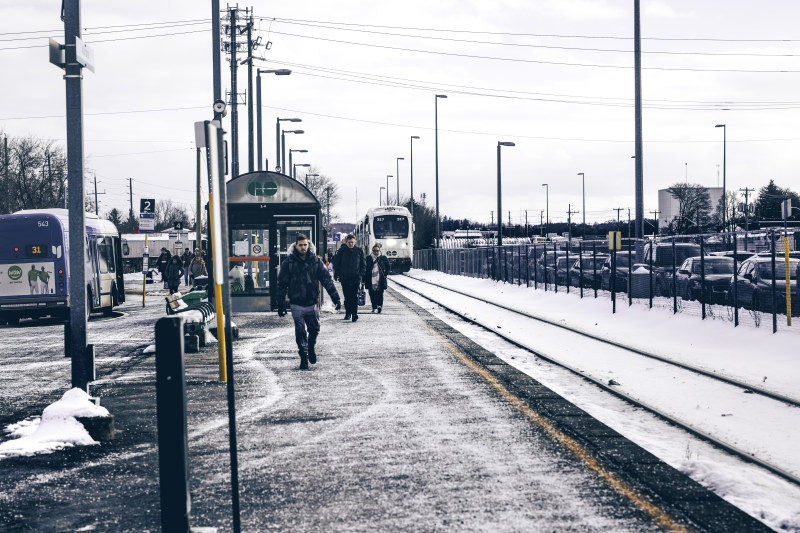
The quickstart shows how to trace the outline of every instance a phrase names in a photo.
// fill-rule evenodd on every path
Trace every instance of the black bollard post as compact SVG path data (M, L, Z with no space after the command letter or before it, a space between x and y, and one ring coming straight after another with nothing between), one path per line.
M186 533L190 531L189 521L191 506L189 486L186 393L184 367L183 317L166 317L158 320L155 327L156 345L156 387L161 521L162 531Z

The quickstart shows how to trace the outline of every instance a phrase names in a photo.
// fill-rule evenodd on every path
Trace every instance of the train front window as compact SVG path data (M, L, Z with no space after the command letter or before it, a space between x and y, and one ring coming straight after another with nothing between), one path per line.
M399 215L383 215L374 217L373 226L374 235L376 239L397 238L407 238L409 229L408 217Z

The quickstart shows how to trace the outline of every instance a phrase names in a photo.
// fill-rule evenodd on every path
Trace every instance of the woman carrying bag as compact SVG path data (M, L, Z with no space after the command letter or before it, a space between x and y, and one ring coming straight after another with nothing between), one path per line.
M388 259L381 254L381 245L377 243L372 247L372 253L366 258L366 267L363 282L368 289L373 313L377 310L378 314L382 311L384 291L387 287L387 277L390 270Z

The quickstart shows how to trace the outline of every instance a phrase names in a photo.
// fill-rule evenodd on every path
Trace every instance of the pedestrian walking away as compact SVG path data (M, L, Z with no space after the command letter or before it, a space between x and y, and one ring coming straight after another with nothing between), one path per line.
M341 283L344 297L345 313L345 320L352 319L353 323L358 320L358 307L357 294L360 284L362 283L365 271L365 260L364 255L361 249L355 246L355 238L351 233L345 237L345 246L340 249L336 256L337 261L334 265L334 270L336 275Z
M168 288L168 284L166 276L166 269L169 264L171 259L171 255L167 248L162 247L161 252L156 262L157 269L160 273L163 284L163 288Z
M313 364L317 363L316 343L320 331L319 310L320 282L327 291L337 311L341 308L341 300L329 273L320 259L315 254L315 247L303 233L297 233L296 242L289 247L287 258L281 263L278 276L277 307L278 316L282 317L286 315L286 298L288 297L295 330L295 337L301 362L300 369L307 370L309 363Z
M177 255L171 257L170 261L165 270L164 277L167 283L170 294L173 294L178 291L179 285L184 272L181 260Z
M366 259L366 266L363 281L368 290L373 313L381 313L382 309L384 292L387 287L387 277L390 270L390 266L387 258L381 254L381 244L377 243L372 247L372 252Z
M193 256L189 249L187 248L182 256L183 267L184 271L184 285L189 286L190 271L189 267L190 267Z

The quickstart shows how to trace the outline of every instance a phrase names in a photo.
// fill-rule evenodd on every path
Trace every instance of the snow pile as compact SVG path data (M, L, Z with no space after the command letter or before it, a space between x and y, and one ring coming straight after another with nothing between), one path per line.
M198 310L187 310L189 311L182 312L179 316L183 317L185 323L204 323L205 319L203 313Z
M144 349L142 353L144 354L151 353L155 353L156 351L156 346L155 344L151 344Z
M97 444L76 417L100 417L109 415L108 410L92 403L89 394L78 388L73 388L65 393L62 398L44 409L41 418L30 419L6 427L4 431L13 438L0 444L0 458L49 452L69 446Z

